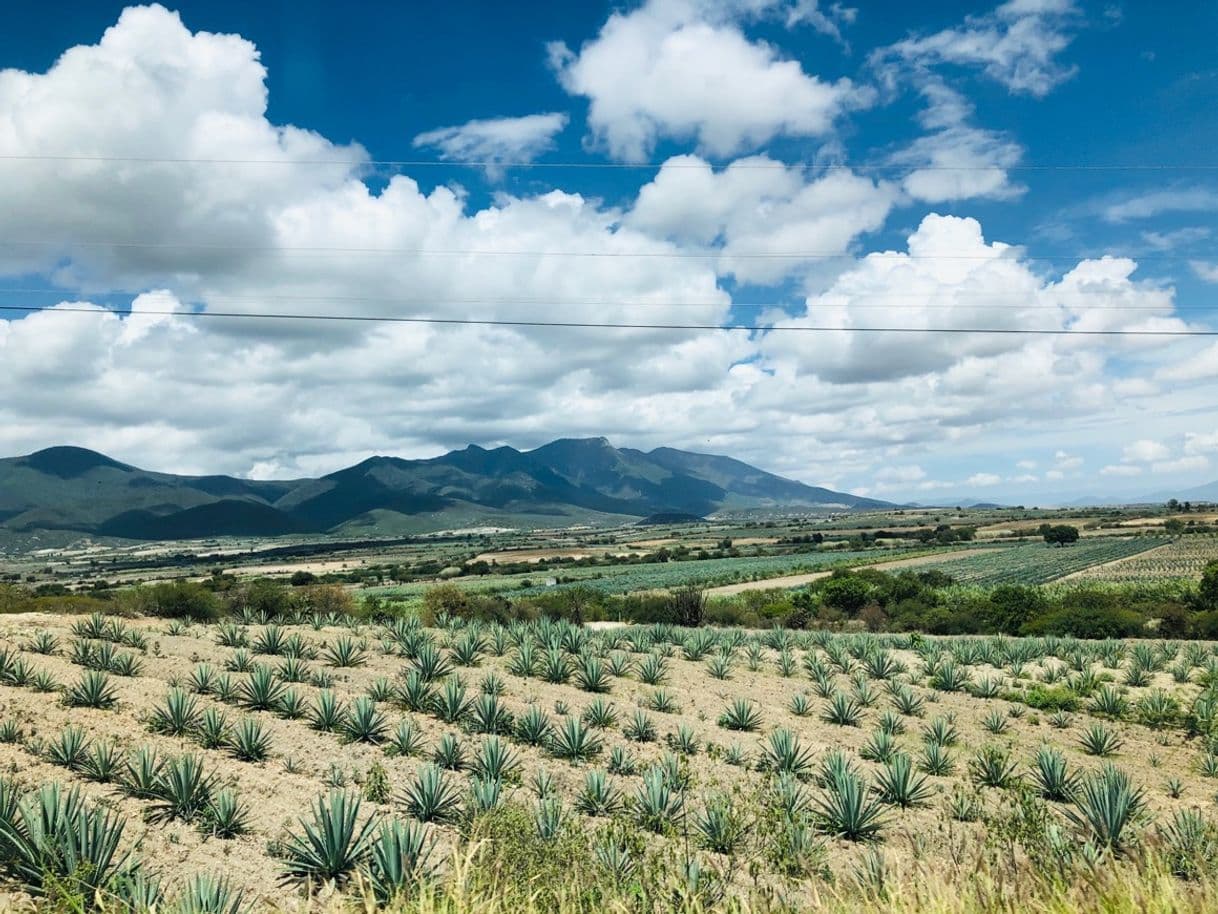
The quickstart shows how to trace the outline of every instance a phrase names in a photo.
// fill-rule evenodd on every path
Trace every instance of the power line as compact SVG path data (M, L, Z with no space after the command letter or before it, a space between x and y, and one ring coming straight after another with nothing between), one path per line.
M210 165L391 167L443 168L448 167L532 169L583 169L642 170L729 167L708 161L694 162L653 161L643 162L520 161L488 159L257 159L94 155L88 154L0 154L0 161L103 162L138 164L187 164ZM826 170L879 171L1069 171L1121 172L1126 171L1216 171L1217 163L1079 163L948 165L934 164L916 165L887 162L818 162L747 161L735 160L727 164L735 169L764 170L802 168Z
M522 250L352 247L326 246L285 246L230 244L191 242L150 242L83 240L34 240L0 239L0 246L17 247L69 248L76 247L160 250L195 250L273 253L406 255L417 256L557 257L608 258L764 260L853 258L859 256L845 251L732 252L721 249L713 251L602 251L580 250ZM1085 260L1103 256L1119 256L1145 261L1195 261L1196 255L1147 254L1134 252L1117 255L1074 253L1043 255L1017 254L1019 261ZM1002 261L1009 259L1003 255L1017 250L1012 246L1003 251L989 254L912 254L899 251L873 251L864 256L892 254L906 260L928 260Z
M91 308L20 306L0 305L0 311L35 313L64 314L166 316L196 318L253 319L306 321L384 323L588 329L757 331L774 332L917 333L1027 335L1080 336L1193 337L1217 337L1218 330L1131 330L1127 329L1073 330L1058 328L990 328L775 326L753 324L643 323L611 323L572 321L448 318L423 316L356 315L291 313L210 311L184 312L167 309L142 309L137 312L119 312L109 309Z
M699 308L722 307L757 310L806 306L806 301L730 301L712 300L688 301L643 301L559 298L443 298L409 299L373 296L302 295L265 294L253 295L207 294L196 296L182 296L186 300L214 303L265 302L269 301L398 305L403 307L486 305L498 306L670 308ZM953 310L964 306L972 310L1017 311L1063 311L1069 306L1058 304L1016 304L998 297L974 298L952 294L952 304L916 302L917 309ZM849 295L849 303L842 306L848 310L894 310L911 301L909 294L861 293ZM1207 313L1218 310L1218 305L1120 305L1088 304L1080 306L1081 310L1104 312L1159 312L1169 308L1173 313L1194 312ZM0 294L56 296L84 294L53 288L0 288ZM1103 290L1071 290L1070 295L1098 296L1112 294ZM891 304L855 304L859 301L887 301ZM116 293L98 293L107 297ZM832 304L818 307L838 307Z

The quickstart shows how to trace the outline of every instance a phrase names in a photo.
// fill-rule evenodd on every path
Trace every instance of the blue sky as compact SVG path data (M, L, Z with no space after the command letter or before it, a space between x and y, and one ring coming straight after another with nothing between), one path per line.
M0 238L1 304L110 308L112 315L38 314L0 322L0 343L10 375L0 447L10 454L70 440L152 468L265 476L329 471L374 452L421 456L470 442L530 447L561 435L602 435L627 446L669 445L727 453L797 478L893 499L1060 501L1083 495L1180 491L1218 476L1218 346L1204 338L1021 337L860 332L860 327L1208 330L1218 326L1218 67L1213 52L1218 6L1206 3L1170 17L1151 4L1016 0L1000 5L821 5L812 0L654 0L641 4L453 4L185 3L166 8L74 3L49 16L46 5L13 0L0 39ZM271 311L775 326L770 332L568 330L203 321L168 312ZM465 159L536 163L534 168L467 166ZM421 160L431 165L370 166L380 160Z

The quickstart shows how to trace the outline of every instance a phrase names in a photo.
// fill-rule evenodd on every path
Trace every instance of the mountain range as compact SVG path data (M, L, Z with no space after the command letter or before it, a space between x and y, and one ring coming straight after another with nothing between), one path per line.
M490 450L474 445L433 458L410 460L380 455L318 478L266 481L224 476L184 476L143 470L85 448L62 446L0 461L0 530L13 534L59 531L138 540L164 540L230 536L270 536L298 534L390 535L479 526L554 527L593 522L627 522L658 514L707 515L717 511L761 508L842 511L893 507L888 503L807 485L760 470L734 459L661 447L648 452L612 446L605 438L557 440L527 452L504 446Z

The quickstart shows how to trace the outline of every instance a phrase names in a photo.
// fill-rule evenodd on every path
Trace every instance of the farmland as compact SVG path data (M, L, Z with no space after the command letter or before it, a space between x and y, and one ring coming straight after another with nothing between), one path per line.
M1137 582L1152 580L1195 579L1199 577L1205 564L1218 556L1218 537L1212 534L1198 534L1174 539L1137 554L1107 563L1098 564L1071 575L1072 579L1084 581Z
M1155 537L1109 537L1086 538L1067 548L1050 548L1042 543L1029 543L980 552L976 555L941 566L929 562L925 567L931 568L940 567L961 583L988 586L1004 584L1045 584L1088 568L1139 554L1166 544L1164 539Z
M687 893L691 905L806 903L831 888L864 893L910 869L960 875L1001 866L1030 877L1029 859L1074 878L1163 860L1185 876L1213 866L1216 702L1218 655L1210 644L1172 642L1084 642L1067 639L943 639L816 632L684 630L666 626L591 631L562 623L379 625L308 616L268 622L250 616L216 624L44 616L6 618L0 660L0 758L30 811L67 799L29 791L52 781L76 790L101 819L148 875L160 872L166 898L201 892L196 873L224 874L224 890L248 903L302 906L310 883L330 879L381 898L450 878L464 856L494 872L500 845L540 861L553 854L610 905L638 894ZM103 866L87 873L93 882L122 896L132 885ZM32 891L61 891L82 873L65 872L56 890L47 872L27 871ZM558 904L555 885L528 883L513 890L541 893L542 907Z

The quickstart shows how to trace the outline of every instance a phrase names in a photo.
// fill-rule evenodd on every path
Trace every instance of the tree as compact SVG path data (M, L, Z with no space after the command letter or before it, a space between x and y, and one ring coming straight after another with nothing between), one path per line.
M1198 600L1204 609L1218 610L1218 560L1214 560L1207 563L1203 570L1198 592Z
M867 582L856 576L849 574L836 574L823 584L821 592L824 605L840 610L853 617L868 601L871 595L871 587Z
M1069 525L1042 525L1041 532L1045 542L1051 545L1064 546L1076 542L1079 538L1079 528Z

